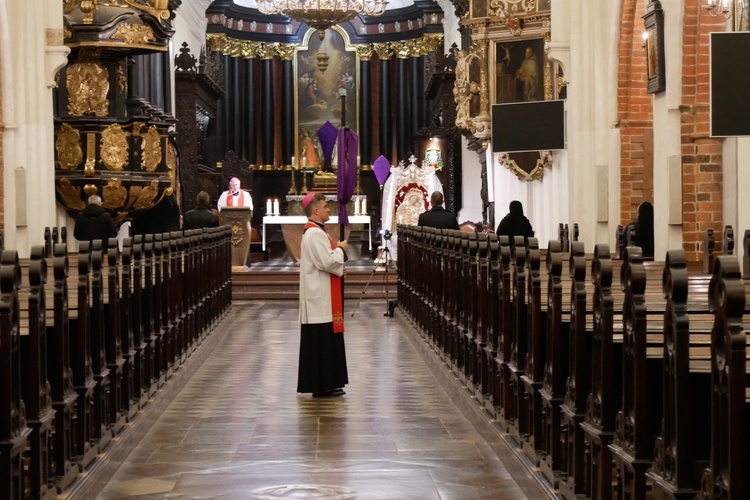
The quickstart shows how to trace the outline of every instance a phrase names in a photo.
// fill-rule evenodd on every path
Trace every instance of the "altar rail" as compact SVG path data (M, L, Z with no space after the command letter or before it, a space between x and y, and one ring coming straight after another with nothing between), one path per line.
M109 443L166 382L211 331L231 305L231 233L228 227L140 236L125 239L121 252L115 239L110 239L104 252L101 239L80 244L78 254L69 254L66 243L57 243L52 231L45 238L46 246L33 247L29 261L21 263L15 250L3 250L0 254L0 438L0 499L54 498L80 477Z
M748 430L750 423L750 397L744 312L750 283L742 279L739 263L726 242L723 256L711 256L711 275L687 268L683 250L668 251L665 263L645 263L639 247L623 247L621 261L612 260L608 245L596 245L591 259L580 242L573 241L565 254L561 241L550 241L543 266L537 240L517 238L513 247L507 237L409 226L399 228L398 304L423 338L489 414L523 462L549 490L567 498L718 498L745 499L750 493Z

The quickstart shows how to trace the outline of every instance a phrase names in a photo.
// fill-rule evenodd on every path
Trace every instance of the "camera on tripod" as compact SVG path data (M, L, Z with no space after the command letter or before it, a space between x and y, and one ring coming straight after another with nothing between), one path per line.
M390 240L392 233L387 229L382 229L378 231L378 234L382 235L385 240Z

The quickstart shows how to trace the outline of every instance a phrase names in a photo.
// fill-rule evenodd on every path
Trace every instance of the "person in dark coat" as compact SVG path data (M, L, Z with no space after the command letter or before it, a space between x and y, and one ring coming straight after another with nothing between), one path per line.
M534 231L530 222L524 215L523 211L523 207L520 201L515 200L510 203L509 212L501 221L496 230L496 235L505 235L509 237L511 245L513 245L515 236L524 236L525 242L527 242L528 238L534 236Z
M112 217L105 209L101 207L102 199L97 195L92 195L88 198L86 208L76 217L74 229L74 237L80 241L84 241L103 240L103 247L106 247L107 240L112 237L116 237L117 233Z
M207 192L201 190L196 197L196 208L187 212L184 217L183 226L183 230L199 229L209 227L217 227L220 225L218 215L213 212L210 208L210 198Z
M638 220L628 225L635 229L635 246L640 247L642 251L642 256L648 260L653 260L654 256L654 212L653 205L647 201L640 204L638 208Z
M443 229L451 229L458 230L459 228L456 217L452 212L445 209L442 207L444 201L443 194L438 191L434 191L431 196L430 201L431 209L419 215L418 225Z

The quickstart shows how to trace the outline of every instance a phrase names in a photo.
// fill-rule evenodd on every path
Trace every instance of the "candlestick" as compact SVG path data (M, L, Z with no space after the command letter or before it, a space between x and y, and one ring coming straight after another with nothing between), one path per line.
M273 204L273 211L274 215L279 215L279 201L278 199L274 199Z
M267 199L266 206L266 215L272 215L272 203L271 199Z
M295 174L296 172L293 165L292 164L291 175L291 185L289 190L287 194L292 195L297 195L296 180Z

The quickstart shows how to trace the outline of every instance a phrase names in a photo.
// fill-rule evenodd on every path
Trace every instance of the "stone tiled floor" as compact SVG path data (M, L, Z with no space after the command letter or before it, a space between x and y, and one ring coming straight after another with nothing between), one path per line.
M203 365L199 367L97 496L102 499L135 498L165 498L426 499L500 499L547 498L517 464L500 462L496 444L492 448L457 408L429 370L415 342L396 319L384 317L385 302L364 301L353 318L347 313L346 343L350 380L344 398L316 399L295 393L299 334L296 302L236 303L223 337Z

